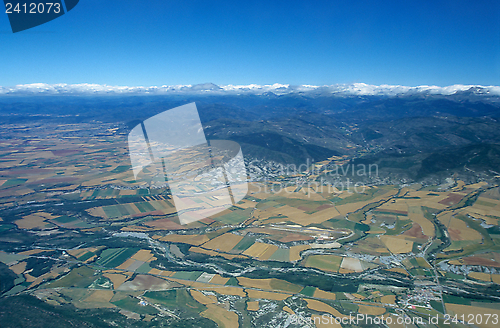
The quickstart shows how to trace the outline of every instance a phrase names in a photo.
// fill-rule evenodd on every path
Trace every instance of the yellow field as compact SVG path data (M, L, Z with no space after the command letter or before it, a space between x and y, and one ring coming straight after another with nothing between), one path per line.
M407 204L403 201L399 199L395 199L380 205L382 206L377 207L377 210L388 211L402 211L407 212L408 208Z
M140 250L131 257L131 259L134 259L140 261L146 262L150 262L153 258L154 257L150 250L146 250L142 249L143 250Z
M217 298L213 295L205 295L199 291L192 289L190 291L192 297L198 302L205 305L210 304L216 304L218 303Z
M265 260L269 259L272 255L278 248L277 246L265 243L262 243L256 242L242 254L257 258L260 260Z
M13 271L14 273L18 274L22 274L25 270L27 264L28 263L23 261L9 267L9 269Z
M24 251L17 254L24 255L31 255L41 253L47 251L43 249L31 249L33 250Z
M267 218L275 216L286 216L288 220L300 225L304 226L313 223L321 223L341 214L334 208L328 208L317 212L312 214L308 214L301 210L291 206L286 205L277 208L271 207L264 210L257 210L254 212L254 216L267 223L277 222L281 222L285 220L280 218L270 220L266 220Z
M264 210L255 211L254 214L256 216L260 219L266 219L270 217L279 216L286 216L290 221L298 223L299 222L304 221L304 219L310 217L305 212L289 205L285 205L278 208L271 207ZM283 221L286 219L278 219L273 220L277 222Z
M456 314L461 317L462 313L466 319L470 313L471 314L474 315L474 322L475 326L489 328L498 327L498 324L492 324L492 317L486 325L486 318L485 314L489 314L493 315L495 314L500 317L500 310L489 308L456 304L446 303L445 302L445 306L448 312L452 316ZM475 319L480 316L482 316L482 322L480 325Z
M205 248L227 252L231 251L236 245L237 244L243 239L243 236L236 235L231 233L226 233L213 239L203 244L204 249Z
M491 276L489 273L475 272L471 272L467 275L471 278L478 280L489 282L491 281Z
M324 291L319 289L316 289L313 296L316 298L321 298L325 299L334 300L336 299L336 297L335 293L329 292Z
M486 216L491 215L489 216L493 216L500 217L500 201L498 200L488 198L484 197L479 197L477 201L470 207L468 209L473 212Z
M465 182L461 180L458 180L456 181L457 185L450 190L454 191L458 191L462 190L465 185Z
M248 208L252 208L256 206L257 202L250 201L246 199L245 199L236 204L236 206L237 206L244 209Z
M290 249L290 260L291 262L300 260L301 259L300 252L302 252L304 250L312 248L308 245L298 245L296 246L291 246Z
M229 279L230 278L225 278L217 274L215 274L210 281L210 283L214 284L218 284L222 285L226 284Z
M355 293L350 295L354 296L356 299L362 300L366 298L365 296Z
M382 307L371 306L363 305L359 305L359 313L369 315L380 315L385 313L386 311L386 309Z
M395 304L396 302L396 296L394 295L386 295L381 297L381 303L388 304Z
M332 207L334 208L327 208L314 213L309 215L307 218L298 222L299 224L306 225L313 223L321 223L328 220L340 215L340 212L336 209L338 208Z
M135 260L128 258L130 259L128 259L123 263L117 267L116 268L116 269L125 270L131 265L135 263Z
M234 312L228 311L214 304L206 304L207 308L204 312L200 313L200 315L213 321L217 323L219 327L224 328L238 328L239 326L238 319L238 315Z
M272 279L256 279L241 277L237 277L237 279L240 284L245 287L258 288L263 289L272 290L271 286L270 286Z
M101 246L99 247L95 247L83 248L68 250L67 253L76 258L77 258L84 254L88 252L94 252L94 253L103 248L105 247Z
M276 251L278 248L278 246L272 245L270 245L266 251L262 255L257 258L260 260L265 261L269 259Z
M283 311L284 311L290 314L290 315L294 315L295 313L294 311L287 306L286 305L283 307Z
M52 226L52 224L45 222L46 218L45 217L34 214L23 217L24 218L13 222L21 229L36 229L34 228L44 229L48 228Z
M412 251L413 243L414 242L406 240L402 237L396 237L388 236L382 235L384 236L379 236L382 241L390 251L394 254L408 253Z
M96 217L100 217L106 219L108 218L104 211L102 207L96 207L85 210L89 213L89 214Z
M54 216L53 214L45 212L38 212L33 215L35 215L43 217L46 219L53 219L58 217L60 216Z
M343 318L345 316L342 314L334 308L329 305L317 300L311 299L305 299L307 303L307 307L312 310L331 314L332 316L337 317Z
M484 181L482 181L480 182L464 186L467 188L476 189L478 189L484 187L488 185L488 183Z
M391 268L387 270L389 271L401 273L405 275L409 275L407 271L405 269L401 268Z
M500 274L491 274L491 278L492 282L497 283L495 284L500 284Z
M252 311L258 311L259 309L259 302L257 301L248 301L247 304L247 310Z
M248 295L249 298L258 299L278 300L279 301L284 300L293 295L291 294L280 293L270 292L259 291L255 290L247 289L246 291Z
M116 289L120 287L129 277L126 276L121 274L116 274L106 273L102 275L109 279L110 279L113 284L113 288Z

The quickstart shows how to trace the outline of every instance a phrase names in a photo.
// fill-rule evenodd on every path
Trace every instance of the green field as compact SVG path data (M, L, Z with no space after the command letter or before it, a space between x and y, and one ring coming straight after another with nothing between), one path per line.
M241 210L242 209L233 210L232 212L222 216L216 218L216 220L225 224L231 224L233 225L238 224L246 220L250 217L252 211L253 211L252 207L247 209Z
M441 313L444 313L444 311L442 303L438 301L432 300L431 299L430 304L432 307L433 308L437 311Z
M9 187L23 184L29 179L10 179L6 181L1 187L6 188L4 187Z
M137 273L145 273L143 274L150 273L148 272L152 269L149 265L149 263L144 263L144 264L140 266L137 270L134 271Z
M252 244L253 245L256 239L256 237L252 237L246 236L230 251L233 252L242 252L249 248Z
M303 291L303 287L295 284L293 284L284 280L274 279L272 279L270 285L272 289L276 290L280 290L295 293L299 293L302 289Z
M316 287L306 286L308 287L304 287L300 292L302 294L310 297L314 297L313 296L317 288Z
M78 219L64 215L63 216L53 219L53 221L55 221L59 223L67 223L72 222Z
M178 306L177 305L176 300L177 294L177 290L168 290L166 291L149 291L144 294L144 296L167 306L172 307Z
M305 262L305 266L309 267L313 267L321 270L332 271L337 272L340 266L343 257L332 255L309 255Z
M16 226L12 224L0 224L0 233L6 231L10 230L11 229L16 228Z
M0 262L7 263L23 260L29 256L23 255L11 254L2 252L1 254L0 252Z
M199 313L207 309L206 307L193 299L186 289L176 289L175 290L159 291L147 291L143 296L149 299L155 303L160 303L168 307L181 308L190 312L194 312Z
M239 286L238 280L234 277L232 277L226 282L225 286Z
M258 203L255 204L257 204L256 207L260 210L264 210L269 208L274 207L282 206L283 205L275 201L271 200L266 200Z
M110 218L116 218L121 216L121 214L117 205L113 205L109 206L106 206L102 207L102 208L107 216Z
M133 212L129 212L128 208L124 205L115 205L118 210L120 214L120 216L126 216L131 214L135 214Z
M443 301L446 303L458 304L465 305L471 305L471 300L467 298L451 295L447 294L443 294Z
M113 268L121 264L130 257L138 251L138 248L111 248L105 250L101 253L100 258L95 262L98 264L109 268Z
M86 253L82 255L79 257L78 258L79 261L85 261L89 259L90 258L96 254L92 252L86 252Z
M278 248L272 255L269 259L270 260L272 260L284 262L289 262L290 258L290 250L288 249Z
M145 306L139 304L139 300L133 297L130 296L118 301L112 302L111 303L125 310L126 310L140 314L146 314L155 315L159 313L160 312L153 307L149 305L145 305Z
M72 271L65 276L48 284L48 287L52 288L61 287L68 287L85 288L92 284L96 280L97 276L94 276L95 271L94 270L84 266L72 270Z
M181 271L177 272L172 276L173 278L187 280L194 281L200 277L203 273L204 272L198 271Z
M134 204L141 212L142 213L155 211L155 209L150 203L146 202L141 202L139 203L134 203Z
M117 166L116 168L111 171L111 173L122 173L132 169L131 166L127 165L120 165L122 166Z

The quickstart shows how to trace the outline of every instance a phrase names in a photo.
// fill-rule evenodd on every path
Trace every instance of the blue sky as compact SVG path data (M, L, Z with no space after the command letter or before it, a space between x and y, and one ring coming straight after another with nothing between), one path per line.
M265 84L280 83L317 85L362 82L371 84L432 85L473 84L500 85L500 1L495 0L367 1L254 1L82 0L72 11L55 20L29 30L12 34L6 14L0 14L0 86L30 83L90 83L137 86L188 84L211 82L218 84Z

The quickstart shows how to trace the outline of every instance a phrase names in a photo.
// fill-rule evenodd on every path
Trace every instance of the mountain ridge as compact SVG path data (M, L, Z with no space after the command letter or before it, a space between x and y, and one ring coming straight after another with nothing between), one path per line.
M238 95L242 94L255 95L287 95L292 94L297 95L350 97L348 96L388 96L437 95L449 96L454 95L467 95L500 97L500 86L465 85L459 84L444 87L429 85L423 85L414 87L398 85L372 85L364 83L338 84L318 86L312 85L271 84L263 85L254 84L244 85L217 85L213 83L207 83L192 85L168 85L144 87L140 86L114 86L103 84L94 84L88 83L74 84L58 83L60 84L34 83L30 84L22 84L10 87L0 86L0 96L16 95L20 96L37 95L125 95L129 94L150 95L188 94L209 95Z

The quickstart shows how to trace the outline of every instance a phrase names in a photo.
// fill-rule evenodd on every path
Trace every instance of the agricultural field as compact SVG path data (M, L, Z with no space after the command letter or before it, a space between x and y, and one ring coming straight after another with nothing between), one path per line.
M129 163L125 160L127 151L124 129L103 122L104 130L83 132L70 124L49 126L52 132L37 126L28 127L37 138L25 144L9 138L0 140L0 274L0 297L7 299L28 294L50 306L106 312L116 320L146 325L163 320L173 326L182 323L208 327L244 327L273 319L284 324L291 314L300 314L312 318L327 314L340 318L356 313L372 316L392 316L405 315L478 313L482 308L497 312L498 303L493 301L500 283L500 195L498 184L482 182L472 183L452 179L448 186L396 185L370 185L362 192L293 184L294 179L313 181L319 176L302 173L296 176L250 183L247 196L234 206L208 218L185 225L181 224L170 192L155 181L135 180ZM462 295L481 293L485 306ZM25 132L12 130L20 136Z

